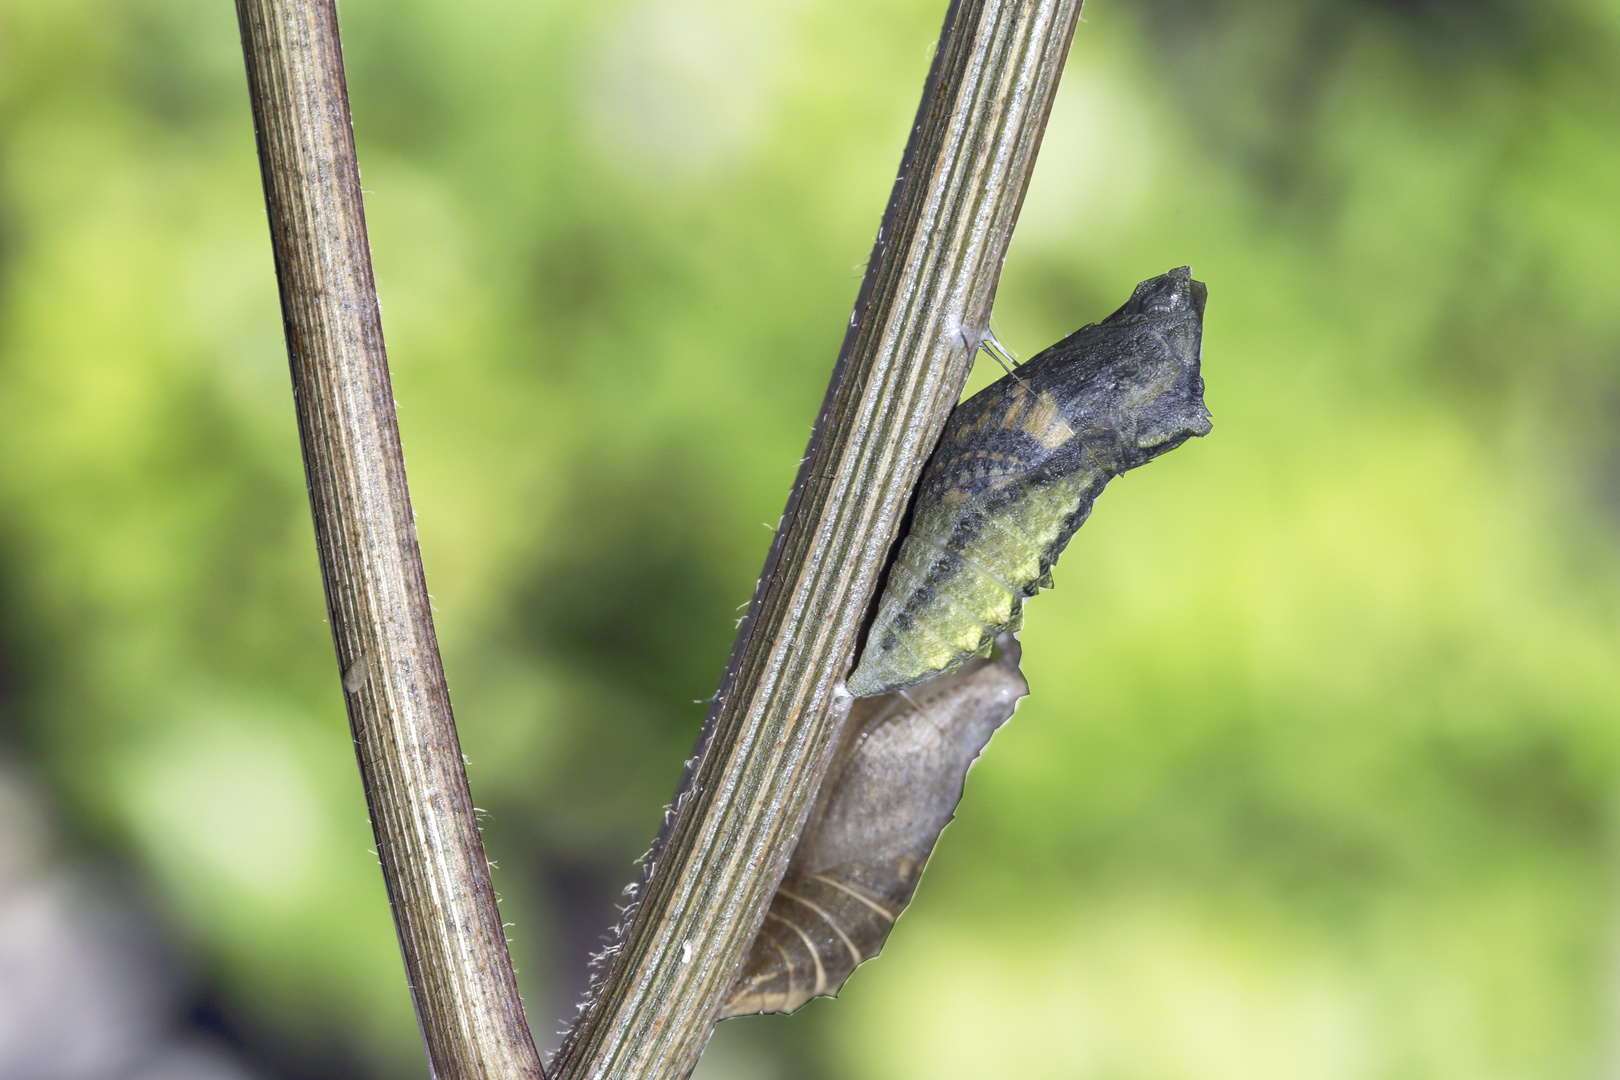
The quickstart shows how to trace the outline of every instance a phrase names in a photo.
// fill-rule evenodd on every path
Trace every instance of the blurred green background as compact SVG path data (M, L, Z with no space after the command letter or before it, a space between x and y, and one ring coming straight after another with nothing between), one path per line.
M994 741L885 955L797 1016L723 1023L699 1076L792 1080L1002 1077L1139 1080L1611 1077L1620 1072L1620 432L1620 2L1607 0L1094 0L1080 29L998 296L996 332L1024 357L1119 305L1137 281L1187 262L1210 289L1203 358L1215 433L1114 485L1057 570L1058 590L1030 608L1024 642L1033 696ZM533 1027L552 1042L690 748L822 397L944 12L940 0L343 1L341 16L372 241L424 555L458 718ZM175 1015L267 1078L425 1075L352 756L311 538L232 5L161 0L0 0L0 737L56 824L57 859L99 867L184 973Z

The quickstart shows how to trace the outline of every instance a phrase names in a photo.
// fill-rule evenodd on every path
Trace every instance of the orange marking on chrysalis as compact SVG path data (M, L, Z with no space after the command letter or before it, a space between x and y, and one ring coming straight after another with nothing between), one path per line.
M1059 414L1057 401L1048 391L1041 391L1033 407L1023 421L1022 430L1050 450L1064 444L1074 435L1074 431Z
M1003 419L1001 426L1004 430L1014 430L1019 427L1019 423L1028 403L1026 387L1020 382L1011 390L1011 402Z

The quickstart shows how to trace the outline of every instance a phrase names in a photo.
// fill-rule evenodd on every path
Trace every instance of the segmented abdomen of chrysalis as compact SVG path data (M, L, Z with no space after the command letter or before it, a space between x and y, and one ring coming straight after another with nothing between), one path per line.
M1129 301L1105 321L1080 329L957 407L950 417L919 484L911 524L890 571L863 653L846 685L860 697L892 692L955 669L970 657L988 655L995 635L1021 626L1023 601L1053 584L1051 569L1110 479L1210 430L1199 366L1205 288L1183 267L1140 284Z

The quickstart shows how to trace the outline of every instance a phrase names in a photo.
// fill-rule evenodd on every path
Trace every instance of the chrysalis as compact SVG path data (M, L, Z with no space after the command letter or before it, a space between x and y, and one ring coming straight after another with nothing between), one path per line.
M1129 301L1109 318L1072 334L955 408L920 481L910 529L893 565L860 661L846 683L857 697L889 693L955 669L970 657L986 655L996 634L1021 626L1023 600L1051 586L1053 565L1110 479L1210 430L1199 366L1205 287L1183 267L1140 284Z
M856 965L879 952L897 915L909 902L928 857L961 796L967 769L1028 689L1019 669L1019 646L1011 633L998 638L999 658L970 660L957 671L909 691L854 702L834 759L769 912L720 1011L721 1018L757 1012L791 1012L815 996L835 994Z

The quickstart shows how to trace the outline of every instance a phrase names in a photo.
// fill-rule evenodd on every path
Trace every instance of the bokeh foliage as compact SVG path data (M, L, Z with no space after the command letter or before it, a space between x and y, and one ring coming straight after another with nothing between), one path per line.
M1135 281L1187 262L1211 289L1204 354L1215 433L1114 486L1057 571L1058 591L1029 608L1025 656L1034 694L972 773L965 803L884 957L796 1018L726 1023L702 1069L710 1077L1469 1078L1597 1075L1619 1059L1616 850L1620 331L1620 6L1614 0L1095 0L1080 31L999 295L997 334L1025 356L1119 304ZM614 0L599 4L344 0L342 16L370 224L416 510L454 698L534 1025L543 1040L580 986L583 962L673 789L802 452L912 114L943 5L913 1ZM0 717L84 844L153 883L220 1014L249 1048L289 1075L421 1075L420 1056L348 742L315 565L231 6L160 0L2 0L0 20Z

